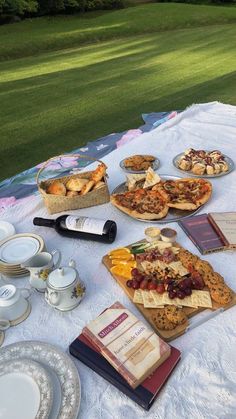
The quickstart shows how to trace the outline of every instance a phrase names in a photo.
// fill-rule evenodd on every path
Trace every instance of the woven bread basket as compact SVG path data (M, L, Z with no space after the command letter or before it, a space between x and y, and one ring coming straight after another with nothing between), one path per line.
M89 179L93 171L82 172L77 174L71 175L66 176L58 178L50 179L43 181L39 181L39 177L42 172L47 166L49 162L59 158L72 157L84 158L89 161L97 161L101 164L103 164L103 161L88 156L77 154L69 154L67 155L62 155L51 158L46 161L40 169L37 174L36 179L38 189L42 196L47 209L50 214L58 213L64 211L71 210L80 209L103 204L110 201L110 197L106 178L107 175L103 178L105 185L97 189L93 189L84 195L72 196L73 197L67 196L48 194L47 189L50 184L56 181L60 181L65 185L71 179L76 179L80 178Z

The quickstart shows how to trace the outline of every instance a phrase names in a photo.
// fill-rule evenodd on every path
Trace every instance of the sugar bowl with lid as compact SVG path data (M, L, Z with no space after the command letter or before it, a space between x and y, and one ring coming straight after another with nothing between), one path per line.
M52 271L49 275L46 284L45 298L49 305L61 311L68 311L73 309L79 305L84 296L85 292L85 287L84 283L80 280L79 275L75 267L75 262L70 259L69 266L65 267L61 267Z

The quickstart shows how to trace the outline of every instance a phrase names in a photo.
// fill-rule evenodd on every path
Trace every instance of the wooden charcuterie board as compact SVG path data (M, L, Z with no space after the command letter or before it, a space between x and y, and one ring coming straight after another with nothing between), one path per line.
M173 330L164 330L157 328L157 327L153 319L155 315L157 308L146 308L141 304L134 303L138 309L143 315L160 337L166 341L170 341L184 334L189 325L188 321L175 327ZM108 255L105 255L102 260L103 263L116 281L121 286L128 297L133 302L134 291L135 290L126 286L127 279L121 276L114 274L110 271L111 267L113 266L111 260ZM212 300L212 304L213 306L211 310L214 311L220 308L226 310L230 308L236 304L236 293L232 290L233 297L230 303L224 306L218 304ZM184 307L182 308L188 319L207 309L204 308L198 308ZM131 247L131 245L125 247Z

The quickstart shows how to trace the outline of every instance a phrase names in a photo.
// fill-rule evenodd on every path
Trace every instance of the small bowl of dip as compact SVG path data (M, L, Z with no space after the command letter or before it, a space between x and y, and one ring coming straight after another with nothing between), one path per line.
M146 239L148 242L152 242L160 239L160 233L161 233L160 229L159 229L155 227L150 227L145 229L145 235Z
M162 230L161 228L160 234L162 241L172 243L176 241L177 233L174 229L168 228L163 228Z

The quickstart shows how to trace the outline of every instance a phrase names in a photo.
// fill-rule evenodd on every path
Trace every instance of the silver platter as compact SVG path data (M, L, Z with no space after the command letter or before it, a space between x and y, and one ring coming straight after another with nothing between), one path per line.
M146 173L146 170L135 170L129 169L124 166L124 161L125 163L126 158L122 160L119 165L120 165L121 169L128 173L135 174L139 174ZM156 171L160 166L160 160L156 157L154 161L152 163L151 161L151 166L154 171Z
M200 175L195 174L190 171L185 171L181 169L178 167L178 163L180 159L184 154L185 153L181 153L177 155L176 155L173 160L172 159L173 164L178 171L183 174L187 174L190 176L200 178L212 178L221 177L230 173L234 170L235 166L233 160L227 156L225 155L223 155L224 158L229 167L229 170L226 172L222 172L218 174L210 175L206 174Z
M184 218L195 215L197 213L202 209L204 205L203 205L201 206L195 210L185 211L187 210L181 210L173 208L169 208L169 210L167 214L163 219L153 220L146 220L130 216L136 219L136 220L148 223L162 224L174 222L178 222ZM127 192L127 190L126 183L124 182L117 186L112 192L112 194L115 194ZM176 180L181 179L181 177L175 176L170 175L160 174L161 179L166 180ZM129 217L129 215L125 213L123 213L120 209L120 211L128 217ZM118 209L120 208L115 207Z

